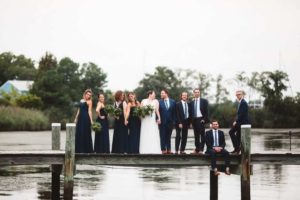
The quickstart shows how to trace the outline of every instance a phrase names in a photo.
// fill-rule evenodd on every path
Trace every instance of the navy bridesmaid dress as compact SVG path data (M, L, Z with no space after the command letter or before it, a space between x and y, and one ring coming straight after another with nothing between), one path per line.
M92 153L93 151L92 141L91 132L91 121L88 112L88 106L86 102L80 102L79 109L80 109L76 125L75 145L75 152L78 153Z
M100 123L102 127L100 132L96 132L95 135L94 151L97 153L110 153L109 140L109 127L108 120L107 116L108 116L104 108L101 108L100 111L100 115L105 117L106 118L102 119L98 116L96 120L96 121Z
M133 116L133 113L136 108L137 107L131 107L130 113L128 121L129 135L129 153L136 154L140 153L139 152L140 134L141 121L139 117L137 116Z
M121 104L118 106L121 110L122 111L121 114L118 119L116 118L115 117L114 131L112 149L112 153L127 153L128 151L128 128L124 123L124 118L123 103L119 103ZM115 105L116 107L116 104Z

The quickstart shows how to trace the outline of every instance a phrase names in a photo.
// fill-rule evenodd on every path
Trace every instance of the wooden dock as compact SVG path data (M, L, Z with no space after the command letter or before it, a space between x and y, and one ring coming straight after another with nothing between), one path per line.
M75 124L67 124L67 129L65 151L59 150L60 144L60 124L56 123L52 125L52 150L46 151L4 151L0 152L0 165L51 165L52 173L52 199L59 199L60 181L60 174L64 165L64 199L73 199L74 170L76 165L109 165L155 167L168 166L172 167L177 166L210 166L210 157L207 155L171 155L149 154L97 154L93 153L85 154L75 154ZM247 125L242 127L242 151L241 155L231 155L231 169L233 173L241 176L241 200L251 200L250 182L251 166L256 164L300 165L300 154L293 154L289 153L283 154L251 154L251 126ZM210 170L210 200L218 200L218 177ZM224 165L224 158L218 157L217 162L218 165Z

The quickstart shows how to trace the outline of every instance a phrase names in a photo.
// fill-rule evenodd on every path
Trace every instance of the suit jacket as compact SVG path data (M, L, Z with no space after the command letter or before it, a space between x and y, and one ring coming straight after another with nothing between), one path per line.
M206 99L200 98L200 110L202 114L203 120L204 118L205 123L208 123L209 122L208 113L208 101ZM189 114L191 119L194 118L194 108L195 102L194 100L189 103Z
M180 101L176 103L176 123L179 124L183 124L185 120L185 118L184 108L181 101ZM187 102L186 101L187 105L187 109L189 110L189 103ZM189 115L188 118L186 120L189 121Z
M205 139L206 141L205 140L207 147L207 149L211 149L213 148L214 140L212 129L208 131L206 131L205 135ZM225 140L224 132L220 130L218 130L218 139L219 147L222 147L224 149L226 145Z
M239 106L237 113L237 117L236 121L237 125L248 124L250 123L248 113L248 106L247 102L243 99L242 99Z
M176 113L176 104L174 100L170 98L169 99L169 108L167 109L165 104L164 99L160 99L159 102L159 109L161 120L161 125L164 125L170 123L175 123Z

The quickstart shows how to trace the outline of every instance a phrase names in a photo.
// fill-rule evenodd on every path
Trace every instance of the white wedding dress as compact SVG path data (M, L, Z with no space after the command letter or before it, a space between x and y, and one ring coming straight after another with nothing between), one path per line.
M156 122L156 117L155 110L158 108L159 104L157 100L155 99L156 100L143 99L141 103L143 106L150 105L154 107L154 112L150 115L145 116L141 121L140 144L140 153L143 154L161 154L160 139L158 124Z

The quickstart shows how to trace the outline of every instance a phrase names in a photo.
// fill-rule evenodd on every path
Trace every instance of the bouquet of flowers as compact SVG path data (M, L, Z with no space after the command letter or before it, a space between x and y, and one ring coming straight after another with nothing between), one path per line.
M122 110L120 108L116 108L112 105L106 105L104 109L105 109L106 113L112 116L118 117L122 114Z
M115 108L114 111L113 115L116 117L118 117L122 114L122 110L119 108Z
M91 127L93 131L98 132L100 132L102 128L101 124L98 122L94 122Z
M144 108L145 115L152 115L153 111L154 111L154 107L150 105L146 105Z
M112 115L114 114L114 111L115 109L113 105L105 105L104 109L107 114Z
M148 115L152 115L152 113L154 110L154 108L150 105L145 105L147 106L139 107L135 108L133 111L133 116L136 116L144 118L144 117Z

